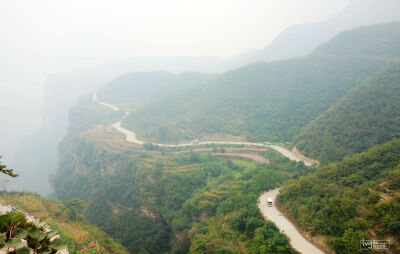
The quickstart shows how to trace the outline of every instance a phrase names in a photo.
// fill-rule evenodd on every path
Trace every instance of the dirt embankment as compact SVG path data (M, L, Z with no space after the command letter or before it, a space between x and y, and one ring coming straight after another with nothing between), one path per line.
M307 161L318 166L320 166L320 162L314 159L310 158L307 157L300 153L296 147L294 146L292 150L292 153L303 160L303 161Z

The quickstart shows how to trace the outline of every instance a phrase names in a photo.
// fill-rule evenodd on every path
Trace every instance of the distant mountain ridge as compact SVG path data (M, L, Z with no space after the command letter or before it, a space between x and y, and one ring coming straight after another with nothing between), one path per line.
M193 72L187 72L176 74L169 72L157 71L155 72L134 72L123 75L111 81L97 91L97 96L101 99L118 106L127 107L133 109L142 106L147 103L153 102L166 96L173 94L182 90L188 89L211 80L217 76L217 74L208 74Z
M304 56L310 53L316 48L322 44L327 42L335 36L342 32L356 27L382 23L396 22L400 22L400 1L394 0L355 0L350 2L348 6L332 17L327 20L318 23L302 24L290 26L282 32L269 44L260 50L254 50L248 53L247 57L243 55L237 57L242 60L244 64L258 61L267 61Z
M400 57L400 24L395 23L359 28L343 33L322 46L307 57L275 62L253 64L221 75L207 83L176 95L166 98L132 113L123 123L125 127L133 130L142 138L156 142L160 132L166 137L165 141L174 142L202 137L206 134L225 134L243 136L252 141L290 141L301 129L348 93L350 89L357 86L366 78L372 75L381 67L393 59ZM335 54L329 54L330 50L334 50ZM380 34L379 38L373 35Z

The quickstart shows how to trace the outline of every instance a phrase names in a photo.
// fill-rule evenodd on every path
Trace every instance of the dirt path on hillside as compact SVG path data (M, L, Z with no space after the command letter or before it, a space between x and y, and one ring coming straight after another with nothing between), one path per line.
M261 152L265 152L268 150L265 148L224 148L225 151L229 152L244 151ZM175 154L185 153L194 152L199 152L212 151L215 149L211 148L201 148L197 149L189 150L178 151L180 152L175 152Z
M297 155L291 151L287 149L275 145L271 145L271 147L283 155L291 160L297 161L298 162L303 161L306 166L311 166L313 163L314 165L314 160L304 157L306 156L301 156Z
M239 157L246 158L257 162L264 163L269 163L269 160L259 155L252 154L238 153L212 153L212 155L217 156L222 156Z

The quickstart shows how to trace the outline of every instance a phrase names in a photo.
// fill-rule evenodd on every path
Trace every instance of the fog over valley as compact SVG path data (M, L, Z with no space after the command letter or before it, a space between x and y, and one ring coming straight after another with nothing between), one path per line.
M335 253L354 254L383 249L388 253L400 253L400 74L400 0L243 0L197 1L169 0L135 1L121 0L88 1L17 0L0 2L0 243L0 253L192 253Z

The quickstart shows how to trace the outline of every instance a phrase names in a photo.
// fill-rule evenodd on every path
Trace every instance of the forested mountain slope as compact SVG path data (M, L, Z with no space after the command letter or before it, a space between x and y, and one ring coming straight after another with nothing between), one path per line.
M94 142L86 139L75 139L73 151L63 159L58 176L54 182L57 196L64 199L79 197L87 201L89 206L86 214L90 221L98 226L127 248L132 253L190 253L215 253L222 248L227 253L235 253L266 248L272 253L289 253L290 249L287 238L279 233L278 229L270 223L262 221L257 205L257 197L260 192L277 186L294 174L302 175L309 171L302 165L289 162L268 164L259 164L236 160L229 160L210 156L208 152L203 154L189 153L175 155L167 153L163 155L157 152L123 149L118 151L98 142Z
M335 37L333 43L324 44L314 50L314 54L327 54L337 56L357 56L380 57L398 58L400 55L400 47L398 43L400 40L400 23L391 23L387 24L370 26L365 26L355 29L343 32ZM363 42L362 39L368 40Z
M59 168L52 180L56 196L64 200L79 198L87 202L88 208L85 213L88 219L126 247L130 253L258 253L288 253L293 252L286 237L271 223L262 221L257 205L257 198L260 192L280 186L285 182L314 172L315 168L305 167L303 163L291 162L270 150L261 154L272 163L259 163L238 159L219 158L206 151L201 153L190 151L179 153L181 148L165 148L149 145L142 146L126 142L123 136L111 128L111 124L122 118L123 112L115 111L94 102L89 94L70 110L69 135L59 144ZM291 140L306 125L344 97L347 93L394 59L400 57L399 24L387 24L357 29L342 35L323 46L308 57L270 63L253 64L218 76L189 73L178 75L162 72L128 74L115 80L98 92L100 99L131 111L131 115L123 123L149 140L174 141L196 138L209 133L241 135L254 140ZM395 142L353 159L346 159L343 165L354 160L352 165L327 179L344 176L351 170L356 170L363 156L370 157L360 167L368 167L367 173L350 177L342 186L351 188L368 180L375 181L369 174L370 169L378 175L377 181L385 179L386 171L379 172L384 169L392 170L392 164L398 160L398 153L392 156L392 163L384 155L386 150L397 150ZM364 225L357 220L327 232L338 238L332 238L331 246L339 250L348 237L367 236L358 232ZM353 54L348 49L349 45L362 45ZM349 203L362 206L362 199L357 197ZM344 234L344 227L354 227L354 231ZM370 185L366 188L371 192L379 192ZM333 226L316 221L316 225ZM380 44L385 50L374 50ZM374 32L382 36L378 39L374 37ZM369 202L376 203L376 195ZM378 221L376 234L380 234ZM224 149L210 146L212 150ZM334 183L327 182L322 188ZM379 165L372 164L375 159Z
M44 97L44 104L42 120L42 127L38 130L31 130L32 134L28 135L21 143L17 151L9 164L12 168L17 168L21 170L21 178L16 180L12 189L17 190L22 190L26 189L46 195L50 194L51 188L48 179L49 174L53 174L57 166L57 154L56 156L57 145L67 133L68 123L68 112L71 107L77 103L79 98L100 88L116 78L127 73L138 72L148 72L162 70L176 73L192 71L216 72L215 65L219 63L219 59L212 58L192 57L131 57L102 65L75 71L57 74L49 76L44 87L45 92ZM37 177L36 172L40 171L43 177ZM3 149L4 152L9 149Z
M337 161L347 156L364 151L376 144L380 144L388 141L396 137L400 137L400 60L385 66L372 77L360 86L354 89L345 97L335 105L329 109L303 129L299 135L294 139L294 144L304 153L324 163L328 162Z
M45 90L45 106L43 114L43 125L41 129L25 139L11 163L13 167L23 169L25 175L38 169L48 176L56 167L54 152L51 158L50 154L55 151L57 144L66 133L67 119L67 111L76 101L79 97L100 87L117 76L134 71L149 71L162 70L174 72L192 71L213 73L241 67L247 64L259 61L267 61L302 56L306 55L319 45L327 41L342 31L358 26L384 22L399 21L400 17L399 13L400 3L396 0L358 0L351 3L336 15L323 22L312 24L302 24L289 27L283 31L269 44L260 50L251 50L251 54L245 53L239 56L224 60L211 58L187 57L132 57L103 65L63 74L58 74L48 78ZM48 184L47 177L36 178L28 188L46 195L50 189ZM29 156L30 152L39 146L41 147L39 156ZM46 139L47 143L42 143L39 139ZM25 159L31 163L21 164ZM51 160L48 161L42 160L45 156ZM5 152L9 145L2 148ZM20 184L18 189L23 189Z
M360 253L360 239L390 239L393 245L389 253L398 253L400 249L399 241L400 223L400 140L396 139L385 144L372 147L369 151L346 158L342 161L319 168L315 173L291 182L284 186L278 198L281 206L300 228L310 232L329 236L328 243L337 253Z
M270 164L253 162L242 159L230 159L212 156L210 151L179 153L177 148L161 149L152 146L146 150L141 146L125 142L124 137L111 129L110 125L116 117L120 117L119 113L93 102L86 96L70 112L70 133L59 146L59 167L56 175L52 180L56 196L64 200L79 198L87 202L88 208L85 213L88 219L126 247L130 253L229 253L253 252L288 253L293 252L287 239L272 223L263 221L256 204L259 192L277 187L285 180L307 174L311 169L282 157L272 150L259 154L270 160ZM222 147L209 147L223 152Z
M173 96L168 97L133 113L123 124L126 128L136 131L139 137L151 140L176 142L185 139L201 138L204 134L227 134L243 136L250 140L259 141L265 140L276 141L289 141L306 125L347 94L350 89L359 85L361 81L375 73L382 66L394 58L400 57L400 24L385 24L355 29L340 35L318 49L312 54L307 57L277 62L253 64L224 74L200 86ZM373 36L378 33L380 37ZM165 140L159 140L161 136Z
M216 74L207 74L191 72L187 72L179 74L175 74L168 72L135 72L133 73L125 74L111 81L97 91L97 95L102 101L124 107L134 109L147 103L153 102L164 97L192 87L208 81L217 76Z

